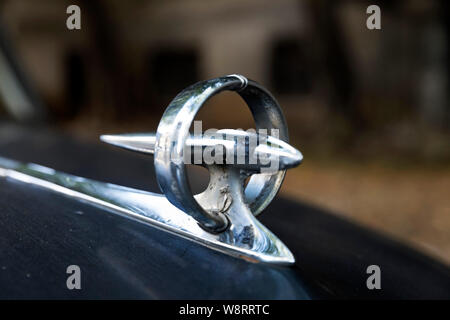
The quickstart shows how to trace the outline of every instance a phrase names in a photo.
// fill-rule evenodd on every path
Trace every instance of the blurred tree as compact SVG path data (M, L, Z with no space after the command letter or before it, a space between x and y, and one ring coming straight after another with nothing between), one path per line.
M333 1L319 0L309 1L309 7L312 15L312 19L314 39L312 43L316 52L315 67L318 72L318 79L327 89L330 101L329 105L345 115L345 118L350 120L351 126L356 130L360 130L363 126L363 122L358 110L353 103L354 79L352 68L347 50L347 44L342 32L336 13L339 3Z
M106 103L107 110L103 110L108 114L111 114L117 117L122 117L128 114L126 108L130 103L130 99L126 69L123 63L125 61L121 54L120 45L121 41L120 34L116 29L117 25L109 13L110 6L108 5L107 1L101 0L96 1L80 0L83 10L83 19L87 19L88 28L83 28L89 32L92 52L94 55L94 59L97 65L101 69L102 81L105 84L104 97L102 97Z

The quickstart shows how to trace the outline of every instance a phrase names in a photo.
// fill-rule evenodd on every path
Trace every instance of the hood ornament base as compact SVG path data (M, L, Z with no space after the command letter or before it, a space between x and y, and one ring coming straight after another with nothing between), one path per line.
M100 138L104 141L137 152L154 154L154 161L158 182L164 195L96 181L59 172L34 164L23 164L0 157L0 176L38 185L147 224L183 237L218 251L253 262L288 265L295 263L295 258L287 247L272 233L255 218L271 201L281 186L286 170L299 164L302 159L301 153L287 143L288 136L286 122L276 101L264 88L243 76L231 75L194 84L183 91L173 100L163 115L156 134L105 135ZM209 139L189 135L189 128L197 112L206 100L223 90L236 90L249 106L255 119L257 129L278 129L280 139L271 136L263 137L237 130L218 130L219 138ZM229 163L208 163L202 158L199 164L207 167L210 173L210 182L205 191L193 196L185 174L186 152L197 146L202 152L209 147L217 149L219 145L224 155L243 146L244 161ZM266 171L263 164L258 159L262 156L277 163L276 170ZM254 137L258 142L252 149L245 141ZM225 134L232 139L220 139Z
M213 234L203 229L193 218L171 204L164 195L92 180L59 172L47 167L34 164L25 164L0 157L0 177L11 179L25 183L36 185L95 206L108 211L158 228L194 241L215 250L254 262L263 262L281 264L292 264L295 260L289 250L280 242L275 241L272 245L262 252L251 247L245 242L245 232L241 238L231 242L233 235L231 229L219 234ZM274 235L255 219L254 225L266 235L278 240Z

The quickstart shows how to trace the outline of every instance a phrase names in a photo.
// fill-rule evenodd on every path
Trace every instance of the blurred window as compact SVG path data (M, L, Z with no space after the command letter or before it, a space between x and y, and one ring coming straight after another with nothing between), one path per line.
M86 84L85 65L84 60L82 55L76 52L71 52L66 56L65 63L66 99L67 99L66 106L68 108L67 113L72 116L77 114L86 102L86 91L85 82Z
M155 93L160 96L171 96L175 95L188 86L195 82L199 81L198 66L198 55L196 51L191 49L177 48L171 48L169 49L159 50L159 51L150 55L150 77L151 87L156 91Z
M286 39L275 43L275 44L272 50L271 71L272 85L275 91L281 94L305 94L311 92L311 74L307 68L308 63L307 61L304 47L298 39Z

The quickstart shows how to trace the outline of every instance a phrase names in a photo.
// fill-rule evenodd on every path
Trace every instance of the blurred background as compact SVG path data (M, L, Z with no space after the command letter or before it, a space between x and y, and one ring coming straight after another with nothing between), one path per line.
M242 74L259 82L272 91L282 107L289 125L291 143L304 153L305 159L300 167L289 171L281 192L283 196L329 209L342 217L389 234L450 264L450 194L449 11L448 0L365 1L281 0L156 0L152 1L86 0L73 1L53 0L0 0L1 31L30 84L29 91L39 112L28 113L8 110L7 96L0 100L1 116L32 122L44 119L53 127L86 140L97 141L99 133L111 132L154 131L164 110L174 96L187 86L201 80L234 73ZM213 98L197 117L204 121L203 128L253 128L252 116L236 93L224 93ZM81 7L81 30L68 30L66 9L71 3ZM381 30L368 30L366 8L375 3L381 8ZM0 58L0 80L6 78L5 65Z

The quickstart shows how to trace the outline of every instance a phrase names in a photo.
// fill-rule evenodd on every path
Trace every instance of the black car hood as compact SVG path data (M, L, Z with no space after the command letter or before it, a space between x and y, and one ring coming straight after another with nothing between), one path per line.
M297 262L293 267L278 267L251 263L216 252L192 242L64 196L16 181L0 179L0 281L2 298L144 298L205 299L294 299L339 298L450 298L450 270L447 266L398 242L312 206L277 197L259 218L292 250ZM27 128L5 123L0 126L0 156L43 165L71 174L155 192L159 192L151 161L146 157L116 150L100 144L83 142L61 133L44 128ZM75 264L82 269L82 290L67 290L66 285L66 267ZM368 265L378 265L381 270L381 290L369 290L366 285Z

